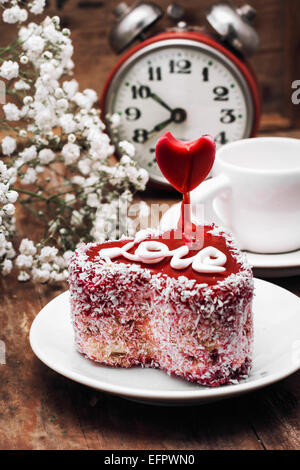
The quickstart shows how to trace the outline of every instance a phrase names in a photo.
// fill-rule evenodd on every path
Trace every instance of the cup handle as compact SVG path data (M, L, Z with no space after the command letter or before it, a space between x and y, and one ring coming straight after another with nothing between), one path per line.
M211 201L214 197L218 195L227 189L230 189L231 185L229 178L225 175L222 174L205 181L191 192L191 204L199 204L203 203L207 201ZM213 210L216 214L222 221L226 226L230 222L226 220L225 214L220 214L215 204L212 205Z
M207 180L200 185L191 192L191 202L196 204L197 203L206 202L204 201L210 200L222 191L231 187L229 178L222 174Z

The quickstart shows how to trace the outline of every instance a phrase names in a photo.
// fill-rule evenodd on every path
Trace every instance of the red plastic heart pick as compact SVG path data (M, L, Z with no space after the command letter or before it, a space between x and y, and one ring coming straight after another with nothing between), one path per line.
M157 162L163 174L173 187L183 194L191 191L199 185L204 180L211 170L215 157L215 142L211 136L205 135L194 141L185 142L176 139L170 132L166 132L159 139L156 145L156 156Z

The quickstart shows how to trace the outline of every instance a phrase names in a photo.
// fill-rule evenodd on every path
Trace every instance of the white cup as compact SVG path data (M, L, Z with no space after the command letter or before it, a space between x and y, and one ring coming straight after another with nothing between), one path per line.
M213 169L213 177L203 183L191 193L191 203L198 204L211 200L213 210L222 223L233 232L237 239L241 249L261 253L276 253L292 251L300 248L300 140L291 138L271 137L240 140L226 145L217 151L216 158Z

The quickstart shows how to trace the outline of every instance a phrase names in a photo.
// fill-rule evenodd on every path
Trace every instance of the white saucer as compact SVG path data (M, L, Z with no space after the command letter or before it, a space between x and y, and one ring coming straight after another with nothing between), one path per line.
M86 359L76 351L73 338L73 331L70 319L69 292L61 294L44 307L35 319L31 327L30 336L30 343L33 350L39 359L49 367L68 378L98 390L113 393L132 400L156 404L163 404L167 405L204 403L219 400L260 388L286 377L300 368L300 299L286 290L265 281L255 279L256 293L254 303L254 322L255 340L253 369L248 379L236 385L228 385L215 388L204 387L190 383L179 378L171 377L159 370L138 368L126 369L102 366Z
M250 252L246 252L248 261L253 268L254 275L258 277L276 278L281 277L287 277L296 275L300 275L300 250L289 252L290 253L270 254L263 254ZM165 212L161 220L160 226L163 230L167 230L175 226L179 216L181 203L177 203ZM205 220L209 222L214 222L219 225L223 225L222 223L212 211L210 207L206 203L205 208ZM195 218L193 221L198 222Z

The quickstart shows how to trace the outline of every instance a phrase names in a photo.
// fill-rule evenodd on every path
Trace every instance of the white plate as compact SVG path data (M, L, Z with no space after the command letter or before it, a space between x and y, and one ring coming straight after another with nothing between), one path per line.
M286 290L265 281L255 279L256 294L254 304L254 322L255 340L253 369L248 379L236 385L228 385L215 388L209 388L190 383L180 378L170 377L162 371L136 367L131 369L113 368L102 366L86 359L75 350L72 325L70 320L69 293L65 292L54 299L42 309L33 322L30 333L30 344L37 357L48 366L57 372L75 381L102 391L113 393L133 400L150 403L172 405L202 403L227 398L262 387L277 381L291 374L300 368L300 299Z
M247 258L253 269L255 276L260 277L267 277L272 278L293 276L300 274L300 250L289 252L290 253L270 254L264 254L248 252L246 250ZM160 225L161 229L166 230L173 227L179 217L180 207L180 203L174 205L163 214ZM222 226L222 223L213 212L209 204L205 204L205 220L209 222L212 221ZM193 218L194 223L198 221Z

